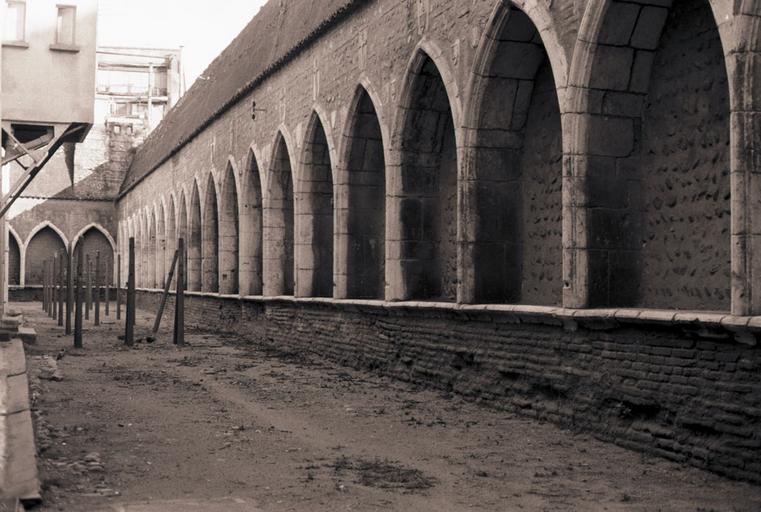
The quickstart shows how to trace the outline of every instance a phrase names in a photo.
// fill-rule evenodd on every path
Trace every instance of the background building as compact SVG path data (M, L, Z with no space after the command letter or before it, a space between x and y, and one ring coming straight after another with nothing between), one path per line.
M93 124L94 112L97 0L74 0L63 6L51 0L7 0L4 5L2 52L2 141L5 152L3 160L3 193L10 193L13 199L24 193L28 194L52 184L62 188L72 181L73 166L59 164L73 159L75 145L86 138ZM13 234L7 246L9 251L7 270L11 273L10 282L17 281L21 261L18 238ZM3 223L26 208L18 201L4 218Z
M100 251L104 270L113 268L115 241L115 215L114 200L117 195L133 150L160 121L168 110L178 101L183 89L181 81L181 50L110 47L97 49L97 70L94 80L94 101L91 96L94 123L83 143L76 145L66 144L63 151L54 157L40 176L17 201L10 212L9 269L9 285L23 288L41 284L41 263L82 236L88 252ZM21 174L22 170L15 166L11 173L11 180ZM73 188L68 176L73 174Z

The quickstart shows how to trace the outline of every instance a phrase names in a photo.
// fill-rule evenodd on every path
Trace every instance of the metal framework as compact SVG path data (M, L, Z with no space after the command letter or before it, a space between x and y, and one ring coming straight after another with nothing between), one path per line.
M80 124L69 124L64 127L54 126L51 134L45 135L24 144L17 139L9 125L2 128L2 134L5 141L6 150L2 160L2 166L15 161L24 171L5 196L0 204L0 218L4 217L9 209L62 145L68 141L75 140L78 135L87 130L88 126ZM70 179L73 187L74 181L73 169L69 169ZM24 158L29 159L31 163L24 162Z

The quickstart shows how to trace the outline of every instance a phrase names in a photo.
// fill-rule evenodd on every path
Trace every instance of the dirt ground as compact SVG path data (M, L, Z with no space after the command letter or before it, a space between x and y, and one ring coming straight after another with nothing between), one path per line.
M380 510L385 511L658 511L761 511L761 487L731 481L709 473L630 451L576 433L469 403L460 399L339 366L313 356L268 348L251 339L208 333L188 333L189 347L175 349L168 329L161 332L156 341L126 349L118 338L123 328L110 317L99 329L86 322L85 350L74 351L72 341L34 304L14 304L37 330L38 340L28 351L36 413L44 502L37 511L83 511L150 510L134 503L187 503L176 507L156 505L151 510L231 510L235 507L212 507L218 500L233 499L237 510L302 511ZM138 334L145 336L154 317L142 310L138 315ZM61 375L53 375L51 361L56 361Z

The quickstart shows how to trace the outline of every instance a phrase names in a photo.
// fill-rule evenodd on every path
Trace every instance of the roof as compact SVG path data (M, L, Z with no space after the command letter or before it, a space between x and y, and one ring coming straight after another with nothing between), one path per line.
M137 150L121 188L120 197L180 150L211 123L239 101L264 80L353 10L369 0L270 0L232 42L211 64Z

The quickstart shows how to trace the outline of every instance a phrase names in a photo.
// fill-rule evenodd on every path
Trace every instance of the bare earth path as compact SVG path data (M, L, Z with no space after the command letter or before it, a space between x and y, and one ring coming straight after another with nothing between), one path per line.
M44 511L311 511L373 510L412 511L571 511L761 511L761 488L639 454L554 427L474 405L461 400L282 350L274 351L251 341L223 335L189 333L189 348L175 349L166 330L152 343L141 343L128 351L117 338L123 327L113 321L96 329L87 323L84 352L70 350L71 340L35 304L16 304L38 331L38 343L28 351L32 371L46 365L41 356L55 357L63 347L68 351L58 363L63 381L33 380L42 455L39 464L44 482ZM146 333L152 316L138 312L139 333Z

